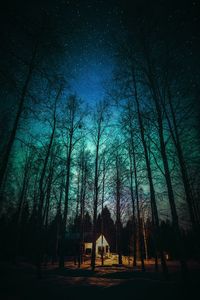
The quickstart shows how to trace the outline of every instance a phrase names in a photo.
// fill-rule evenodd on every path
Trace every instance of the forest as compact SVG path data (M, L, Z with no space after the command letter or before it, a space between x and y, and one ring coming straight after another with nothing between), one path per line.
M188 282L190 276L198 277L200 273L193 275L193 268L200 270L199 262L200 256L200 143L199 54L200 48L198 28L200 24L198 1L109 1L55 1L9 3L1 11L0 90L0 265L5 269L24 264L33 266L36 278L44 278L47 270L77 270L79 277L82 271L99 272L100 267L115 268L115 273L124 268L132 272L144 274L150 272L159 273L162 279L169 282L176 270L184 282ZM86 242L91 244L91 251L86 252ZM97 245L98 237L102 237L101 247ZM103 247L103 237L110 247Z

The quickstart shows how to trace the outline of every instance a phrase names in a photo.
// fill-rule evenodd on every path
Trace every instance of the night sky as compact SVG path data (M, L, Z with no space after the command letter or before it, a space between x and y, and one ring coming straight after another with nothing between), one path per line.
M71 21L69 25L72 31L72 39L66 42L66 47L70 54L70 61L64 64L66 69L69 68L73 77L70 81L71 90L76 92L83 100L91 103L100 100L104 95L104 82L110 80L111 78L113 67L113 54L112 33L116 34L116 30L120 28L118 22L119 11L114 11L111 6L99 1L98 2L92 1L82 1L78 2L62 1L63 9L63 19L62 26L65 31L66 19L70 19Z
M44 17L50 25L51 31L55 31L52 40L56 36L64 47L64 53L59 59L59 50L55 50L53 56L57 60L56 64L58 65L60 60L59 72L63 73L69 84L71 92L74 92L85 101L92 104L101 99L105 96L106 92L105 86L108 87L112 78L112 73L115 68L116 58L117 44L122 41L124 36L130 36L134 31L135 23L142 22L142 20L152 20L154 25L163 26L167 35L173 40L180 44L182 50L183 64L187 64L191 68L198 68L197 60L199 48L199 1L166 1L162 0L150 1L141 0L127 1L104 1L56 0L54 1L7 1L1 10L1 20L2 24L1 29L3 36L2 40L4 41L2 50L3 63L5 63L5 57L10 60L6 45L10 39L13 43L10 48L19 47L19 53L21 53L21 41L25 46L29 38L24 37L23 31L26 27L28 23L32 26L37 26ZM49 57L49 65L53 58ZM197 81L197 78L191 78L191 80ZM183 51L186 46L187 54ZM48 57L48 52L44 55ZM190 73L195 73L192 69Z
M6 13L3 14L3 19L5 23L2 28L8 28L8 32L13 35L15 30L13 26L18 17L26 23L30 20L34 24L46 14L51 23L54 28L57 35L64 35L60 38L65 50L65 54L62 58L62 63L61 72L65 75L70 86L70 90L76 93L85 101L91 103L95 102L104 97L104 86L111 78L114 65L114 48L113 41L122 30L122 22L121 15L124 13L117 1L37 1L40 3L35 3L35 1L28 1L28 3L20 1L21 4L13 2L12 6L6 7ZM14 40L19 35L19 31L14 37Z
M19 86L23 84L27 69L24 65L24 61L29 61L35 38L34 34L40 31L41 23L48 27L48 34L43 35L42 40L45 45L42 59L45 63L46 72L57 72L66 78L69 85L69 92L74 92L87 103L93 104L106 96L106 88L112 85L112 76L117 63L116 56L119 46L126 38L131 40L134 36L135 28L144 22L152 24L154 28L161 28L161 35L156 37L157 41L164 35L169 41L177 47L180 64L190 77L191 87L195 88L199 98L199 73L200 61L199 57L200 49L200 17L199 1L191 0L102 0L69 0L17 1L0 1L0 19L1 23L0 30L1 39L0 56L0 69L1 107L8 107L16 102L15 88L12 83L16 81Z

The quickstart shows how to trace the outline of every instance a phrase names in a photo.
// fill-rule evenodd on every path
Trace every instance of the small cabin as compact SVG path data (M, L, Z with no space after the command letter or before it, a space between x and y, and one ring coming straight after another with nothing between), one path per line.
M97 239L96 242L96 257L101 257L102 254L102 252L105 257L109 257L110 255L110 246L105 237L102 233ZM87 255L91 255L92 251L92 242L90 241L86 241L88 242L84 242L84 253Z

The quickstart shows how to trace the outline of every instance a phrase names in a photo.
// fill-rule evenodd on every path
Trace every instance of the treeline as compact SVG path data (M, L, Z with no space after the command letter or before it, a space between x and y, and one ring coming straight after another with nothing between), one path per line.
M37 219L36 212L30 210L27 202L24 208L19 227L16 229L20 232L16 233L15 227L16 221L16 215L14 212L9 219L5 214L1 215L0 222L1 245L0 249L1 259L10 262L15 263L15 252L14 235L19 234L18 260L30 262L35 264L37 244L36 219ZM58 262L59 256L59 244L58 215L56 215L49 224L44 238L46 238L44 252L43 263L45 264L49 263L54 264ZM109 209L105 206L102 212L98 215L97 224L97 237L103 234L109 243L111 252L116 254L116 225L112 218ZM173 260L179 258L175 244L176 237L174 233L170 220L161 221L161 228L163 247L167 260ZM77 243L79 243L80 225L81 220L79 214L70 225L69 231L65 241L65 254L67 259L80 255L79 250L77 253ZM134 252L134 238L133 234L134 223L132 219L127 221L127 223L121 226L121 238L120 242L122 255L129 257L132 257ZM146 260L155 258L155 250L153 242L153 226L151 220L149 219L143 221L143 245L144 257ZM186 248L187 259L198 259L198 249L196 246L196 237L191 232L183 232L183 237ZM91 236L92 228L92 219L87 211L84 217L84 230L85 240ZM139 250L137 246L137 255L140 256ZM105 225L102 230L102 220ZM137 232L138 230L138 223L137 225Z

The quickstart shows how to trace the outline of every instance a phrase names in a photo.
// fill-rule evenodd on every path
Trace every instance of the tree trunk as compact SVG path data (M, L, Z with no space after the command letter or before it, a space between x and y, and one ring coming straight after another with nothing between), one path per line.
M170 120L164 105L163 106L167 119L171 135L175 145L178 157L182 178L183 183L186 197L187 204L188 206L191 223L193 228L194 232L198 232L197 227L198 229L197 219L195 215L194 203L193 202L192 191L185 162L181 143L180 140L178 129L177 121L172 102L171 95L169 87L167 89L168 94L168 98L172 120L171 122Z
M160 102L160 98L159 89L158 89L154 80L154 76L151 68L151 64L147 53L145 53L146 55L147 64L148 70L146 75L149 82L151 94L154 101L157 115L158 132L160 145L160 149L163 162L165 177L167 187L168 195L169 202L171 211L173 227L176 234L176 246L179 252L181 268L183 277L187 279L188 270L186 262L185 252L184 249L183 240L181 234L176 206L174 196L172 185L171 177L169 167L167 156L166 147L164 137L163 129L162 112Z
M117 248L116 251L118 254L118 264L122 265L122 260L121 241L121 203L121 181L119 167L119 158L117 153L116 160L116 244Z
M132 159L131 150L129 150L130 169L130 185L131 195L132 205L133 223L133 267L136 267L137 265L137 231L136 224L135 207L135 200L133 186L133 174ZM133 145L131 142L132 146L131 148L133 149Z
M16 262L16 258L18 254L20 237L20 227L21 217L23 212L26 195L30 178L30 157L26 157L23 180L22 189L20 195L18 207L17 211L16 222L14 231L15 231L14 241L13 250L13 260L14 264Z
M84 236L84 225L85 207L85 203L86 189L87 171L87 164L85 156L84 149L83 152L81 155L81 183L80 202L80 218L81 216L80 225L80 236L79 255L79 263L78 265L80 269L80 266L83 262Z
M65 192L65 196L64 209L61 227L60 249L60 253L59 266L60 268L64 268L65 260L65 240L67 223L69 199L70 185L71 169L72 155L75 143L74 139L75 139L74 135L76 130L79 127L80 123L80 119L76 124L76 117L78 109L78 103L76 98L73 94L69 97L68 108L68 129L67 136L68 134L67 145L67 150L66 171Z
M70 140L68 154L66 167L67 169L66 175L65 192L65 198L64 211L61 228L60 250L60 255L59 266L60 268L64 268L65 261L64 257L65 253L65 239L67 220L68 212L69 194L70 182L71 164L72 145L73 134L70 134Z
M135 186L136 204L137 211L138 231L139 243L140 253L141 265L142 271L145 271L144 258L144 254L143 239L142 226L140 212L139 198L138 185L138 181L137 170L136 161L135 152L134 149L132 153L133 157L133 166L134 170Z
M57 208L56 228L55 243L54 251L53 252L52 263L57 262L58 258L58 252L60 236L61 224L62 218L61 209L63 194L63 190L64 182L63 178L62 178L60 186L60 191L59 200Z
M38 222L37 226L38 234L37 232L38 237L37 254L37 266L38 276L41 277L41 265L44 252L44 224L43 220L44 212L44 201L45 197L44 184L46 172L52 147L54 139L54 137L56 129L56 114L57 102L61 93L62 88L60 88L56 96L55 103L54 102L53 121L53 126L50 137L49 143L47 147L47 151L45 157L43 166L40 177L39 184L39 193L38 214Z
M22 89L21 98L20 96L18 108L16 116L11 133L7 144L4 150L4 152L0 169L0 191L1 191L5 175L6 170L7 168L10 155L16 135L17 130L19 125L19 123L24 107L24 105L27 93L32 76L32 74L34 69L34 65L38 47L38 42L37 42L34 48L30 63L28 68L28 72L24 85Z
M166 279L168 278L168 270L163 250L163 247L161 241L161 237L159 220L157 207L155 193L152 175L150 160L149 158L147 145L144 132L144 127L142 118L141 114L140 105L137 92L137 88L134 69L132 67L132 75L134 88L136 107L137 108L138 120L139 124L142 143L144 151L145 159L147 170L147 174L149 183L150 191L151 202L152 218L153 229L155 236L154 244L156 253L156 259L157 257L157 251L159 251L161 259L161 264L163 273ZM157 264L154 265L157 267ZM156 261L157 263L157 258Z
M99 157L99 152L100 134L100 127L98 130L98 135L96 149L95 168L95 174L94 193L94 197L93 216L93 224L92 243L92 248L91 265L93 272L95 268L96 254L96 242L97 234L96 230L97 216L97 207L98 203L99 187L98 177L99 169L98 171Z
M104 257L105 249L103 247L103 240L104 224L103 213L104 201L105 185L105 171L106 173L105 164L105 156L103 159L103 172L102 189L102 193L101 210L101 233L102 237L101 242L101 264L103 267L104 263Z
M44 214L43 218L44 228L44 233L45 245L44 249L45 253L45 265L47 265L48 246L48 233L49 215L49 211L50 203L51 193L53 177L54 170L52 165L50 168L48 179L47 189L46 198L46 202Z

